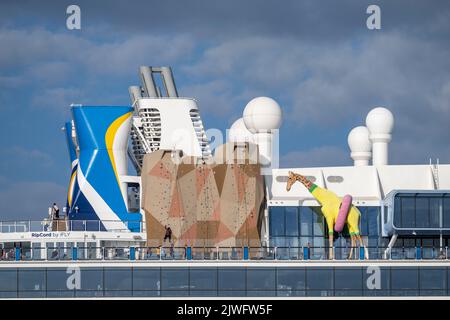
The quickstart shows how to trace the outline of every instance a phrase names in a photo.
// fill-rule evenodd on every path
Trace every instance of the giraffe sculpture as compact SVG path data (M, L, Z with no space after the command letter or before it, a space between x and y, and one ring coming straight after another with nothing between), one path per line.
M329 259L334 259L334 249L333 245L334 237L334 228L342 200L334 193L326 189L321 188L302 175L289 171L289 174L286 189L288 192L296 181L298 181L304 185L313 196L321 205L321 210L327 223L329 240ZM363 246L365 259L368 259L368 252L361 238L359 228L359 222L361 214L357 207L351 205L348 214L346 222L351 238L351 248L347 259L352 259L354 249L358 244Z

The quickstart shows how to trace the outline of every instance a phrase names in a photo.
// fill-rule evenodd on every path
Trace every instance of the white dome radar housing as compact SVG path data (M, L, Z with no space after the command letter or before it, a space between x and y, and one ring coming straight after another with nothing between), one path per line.
M371 110L368 114L366 118L366 125L372 135L375 134L391 134L394 124L394 117L391 111L383 107L378 107Z
M282 113L281 109L279 105L274 99L267 97L258 97L251 100L246 106L244 110L243 115L244 122L248 130L253 133L264 131L268 131L280 128L281 124L282 117Z
M350 132L348 136L348 144L351 151L351 157L354 161L354 166L365 166L369 165L369 161L371 157L371 150L372 146L371 142L369 138L369 130L364 126L360 126L353 128Z
M348 136L348 144L352 152L370 152L371 150L371 143L369 139L369 130L364 126L360 126L353 128L350 132Z
M369 137L372 144L373 155L372 158L372 162L374 166L388 165L388 144L392 138L391 133L393 129L394 123L394 117L390 110L383 107L378 107L371 110L368 114L366 118L366 125L370 132Z

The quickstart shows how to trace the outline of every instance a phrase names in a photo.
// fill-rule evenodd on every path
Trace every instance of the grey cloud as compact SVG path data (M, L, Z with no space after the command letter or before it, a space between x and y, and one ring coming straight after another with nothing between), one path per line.
M13 220L28 219L40 220L47 216L47 209L54 201L63 206L65 203L66 188L55 183L46 181L42 182L27 181L19 182L10 181L5 188L0 188L0 212L2 212L1 220Z
M4 148L0 153L1 157L5 160L2 161L2 167L4 166L6 171L9 162L5 159L11 159L8 161L14 161L16 166L28 166L32 165L36 167L49 167L54 164L51 155L36 149L27 149L21 146L12 146L14 147Z
M441 27L449 13L450 5L448 1L442 0L427 1L413 0L382 1L378 0L320 0L270 0L266 1L254 0L225 0L194 0L180 1L176 0L156 1L141 0L125 1L98 0L94 2L86 0L75 1L82 9L82 32L96 34L107 27L108 33L178 33L188 32L198 37L218 39L227 39L253 35L265 35L283 37L292 37L304 40L312 39L317 42L336 42L360 33L365 30L366 8L371 4L381 5L384 28L390 31L397 29L413 34L424 34ZM16 1L1 4L0 19L4 25L11 25L19 17L30 16L43 26L52 26L61 29L65 28L66 8L72 1L48 1L31 2Z
M280 167L311 167L334 166L351 165L350 151L346 151L339 147L333 146L320 146L308 150L302 151L292 151L280 157Z

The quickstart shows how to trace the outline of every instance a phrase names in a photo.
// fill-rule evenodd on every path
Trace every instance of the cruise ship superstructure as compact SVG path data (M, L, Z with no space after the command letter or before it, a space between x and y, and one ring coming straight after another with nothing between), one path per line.
M66 204L57 218L49 207L48 217L40 221L0 221L0 298L93 297L173 297L177 296L292 297L353 297L357 296L410 297L450 297L450 267L448 247L450 236L450 165L434 163L419 165L394 165L389 163L389 146L394 126L394 116L387 108L373 108L347 136L354 165L337 167L279 168L276 152L282 117L281 107L271 98L259 97L250 101L227 133L225 143L209 137L195 99L179 97L170 67L140 67L141 85L129 87L131 102L129 106L103 106L71 105L72 118L64 125L71 167ZM342 198L348 194L360 215L357 235L363 242L352 248L352 232L331 230L321 210L322 205L312 191L315 187ZM310 189L296 182L288 192L287 183L293 173L299 174L314 187ZM80 280L69 285L68 278L77 271Z

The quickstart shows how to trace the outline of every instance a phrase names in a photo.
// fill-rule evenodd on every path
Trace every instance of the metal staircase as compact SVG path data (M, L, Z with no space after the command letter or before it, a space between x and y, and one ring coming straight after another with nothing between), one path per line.
M208 139L198 110L194 109L193 109L191 110L190 111L190 117L197 136L198 141L201 148L202 156L204 158L208 158L212 156L211 150L210 148Z

